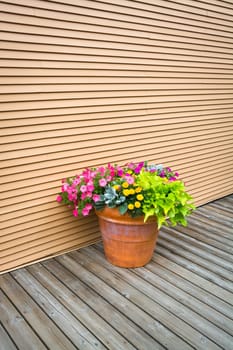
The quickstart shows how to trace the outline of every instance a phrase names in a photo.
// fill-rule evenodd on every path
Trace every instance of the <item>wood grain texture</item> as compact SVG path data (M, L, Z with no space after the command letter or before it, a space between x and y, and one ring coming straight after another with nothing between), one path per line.
M32 344L35 349L107 349L111 350L126 349L154 350L171 349L200 349L231 350L233 339L233 288L232 275L233 261L230 243L233 243L233 225L232 221L233 207L233 196L231 195L198 208L190 218L188 227L164 228L160 232L157 246L152 259L145 267L133 269L119 268L108 263L104 256L102 243L97 244L26 267L4 274L0 278L1 295L0 312L1 325L0 329L1 339L0 349L31 349Z
M56 0L1 0L0 5L1 16L0 65L0 155L1 159L0 190L1 225L0 236L0 272L6 271L96 242L100 237L97 225L68 217L68 212L55 201L62 179L74 175L88 166L146 160L150 162L170 166L179 172L198 205L204 204L232 193L233 150L233 7L230 1L212 1L144 0L140 1L124 0L115 1L111 0ZM221 218L220 208L215 209L216 217Z

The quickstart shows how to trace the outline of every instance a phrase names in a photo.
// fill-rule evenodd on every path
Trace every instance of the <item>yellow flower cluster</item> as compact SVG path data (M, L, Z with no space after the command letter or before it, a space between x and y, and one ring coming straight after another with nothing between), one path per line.
M133 210L135 208L140 208L141 207L141 203L139 201L135 201L135 202L133 205L132 203L128 204L128 208L129 210Z
M141 207L141 201L143 201L144 197L141 193L142 192L142 188L141 187L136 185L135 183L131 185L126 181L124 181L121 186L116 184L112 187L117 191L121 191L122 188L122 193L125 197L136 195L135 197L131 198L133 199L133 202L128 204L128 209L130 210L134 210L136 207L137 209Z
M135 194L135 190L132 188L130 189L124 189L123 192L124 196L134 195Z
M142 188L138 186L135 186L135 184L132 185L136 188L129 188L129 184L127 182L123 182L122 186L123 188L123 192L122 190L123 195L127 197L131 195L135 195L136 193L136 199L134 203L130 203L128 204L128 208L129 210L133 210L136 208L140 208L141 206L141 202L144 198L145 197L141 194Z

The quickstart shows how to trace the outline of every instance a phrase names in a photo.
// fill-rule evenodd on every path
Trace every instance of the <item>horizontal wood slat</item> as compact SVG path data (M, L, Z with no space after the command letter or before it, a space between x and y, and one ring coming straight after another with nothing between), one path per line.
M2 0L0 4L1 15L0 66L0 151L1 159L0 190L1 194L0 271L25 264L87 244L99 238L95 220L83 221L72 218L66 209L55 202L56 194L59 190L61 178L73 175L87 166L93 166L115 162L122 164L131 160L143 160L170 165L179 171L198 205L228 194L232 193L233 147L233 4L228 1L211 0L194 1L160 1L156 4L153 0L133 1L129 0L61 1Z

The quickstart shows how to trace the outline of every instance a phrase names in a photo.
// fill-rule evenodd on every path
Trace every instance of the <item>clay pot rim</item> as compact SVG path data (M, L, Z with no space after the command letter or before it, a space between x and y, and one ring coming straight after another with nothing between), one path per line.
M128 213L122 214L120 213L118 207L110 208L106 206L103 209L99 210L95 210L96 215L99 217L107 218L108 221L112 221L113 222L118 221L126 223L129 225L144 225L153 223L157 222L157 220L156 216L152 216L148 218L146 222L144 220L145 216L139 216L133 217Z

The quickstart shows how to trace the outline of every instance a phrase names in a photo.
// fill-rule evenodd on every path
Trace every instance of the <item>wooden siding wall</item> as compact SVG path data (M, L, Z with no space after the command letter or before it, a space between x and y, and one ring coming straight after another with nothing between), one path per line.
M56 193L60 190L60 178L72 175L86 166L105 164L109 161L123 163L129 160L147 160L172 166L181 173L198 205L233 192L233 31L233 1L206 0L146 1L110 0L99 1L79 0L58 0L54 1L32 0L4 0L0 2L1 18L0 88L1 132L1 195L0 272L96 241L99 235L95 217L79 220L72 218L68 210L55 202Z

